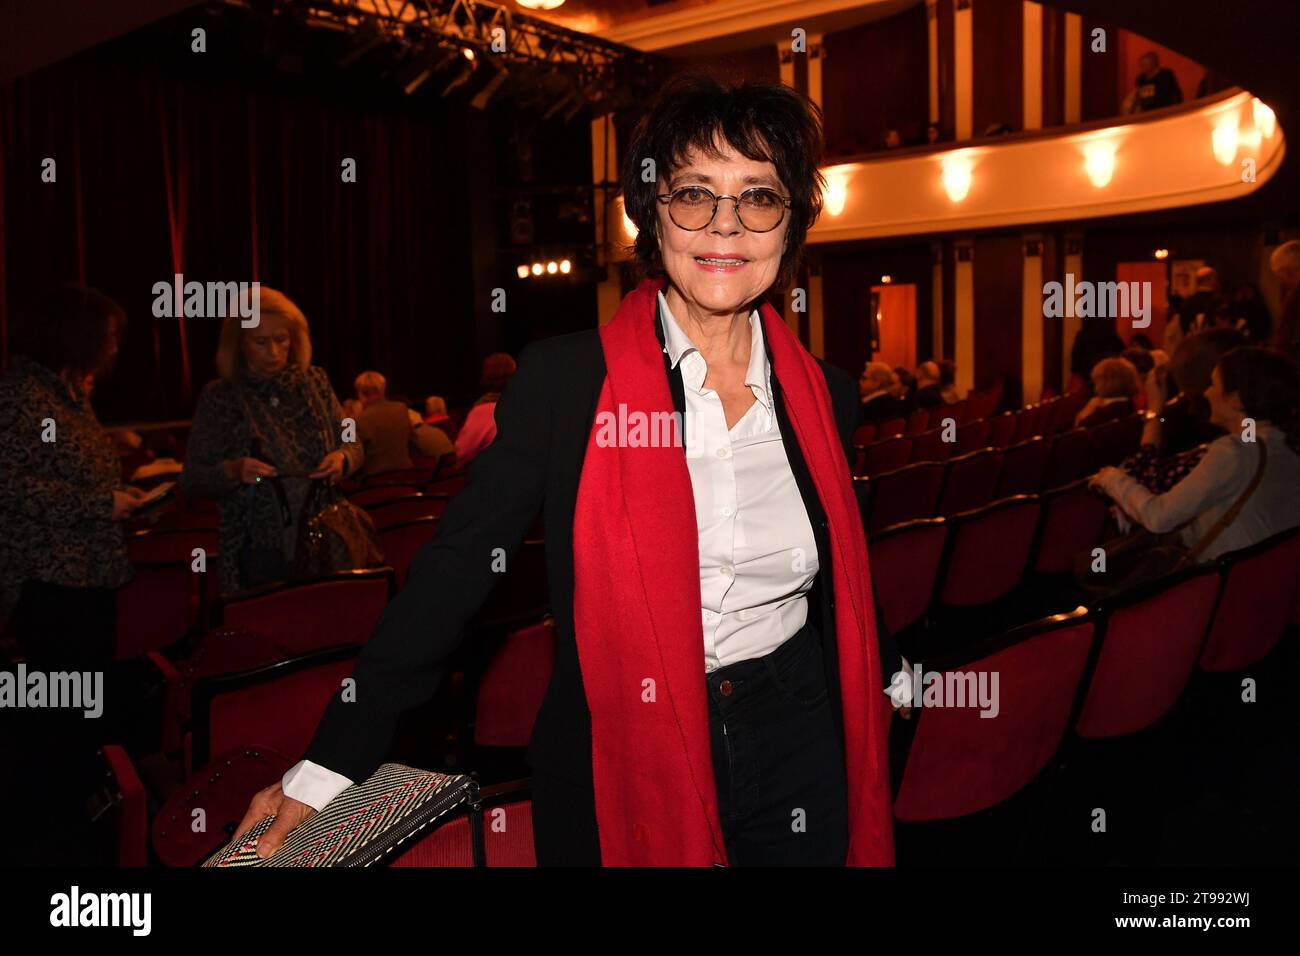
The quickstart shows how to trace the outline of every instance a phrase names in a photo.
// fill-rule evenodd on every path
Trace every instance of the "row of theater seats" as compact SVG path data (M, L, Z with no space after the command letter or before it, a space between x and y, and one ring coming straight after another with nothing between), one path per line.
M192 865L219 846L246 806L250 790L283 773L307 744L328 697L351 670L354 656L371 636L385 607L401 588L411 559L436 531L439 516L464 483L464 475L435 477L423 467L373 477L347 488L349 499L372 515L389 567L341 572L308 582L274 584L218 599L215 593L217 544L214 512L187 502L149 527L135 529L127 541L137 576L119 601L119 660L148 659L164 682L159 754L185 783L159 792L155 771L153 799L167 801L154 819L148 853L136 837L126 838L121 859L148 859L168 865ZM550 619L520 629L520 622L539 622L548 605L543 542L530 534L470 627L475 644L501 645L482 677L461 664L448 677L456 720L441 747L451 760L475 747L524 747L539 700L508 686L519 673L549 675L554 653ZM488 865L530 863L531 833L525 787L493 808L522 820L507 838L498 833L486 842ZM413 847L398 861L458 861L471 844L468 817L440 828L436 836ZM139 831L138 820L126 811L135 771L124 747L105 752L114 776L121 779L123 823ZM181 824L200 805L213 823L200 834ZM194 573L195 548L204 550L207 572ZM463 695L480 693L488 703L476 708Z
M987 422L991 429L989 443L1000 447L1038 435L1053 435L1069 429L1087 400L1087 394L1081 391L1046 398L1039 402L997 415L992 415L1001 395L1000 388L992 392L975 394L954 404L916 410L907 417L860 425L853 435L853 444L860 447L895 437L916 437L942 429L946 425L957 428L982 422Z
M1295 648L1278 647L1285 633L1294 645L1300 609L1293 583L1300 577L1300 527L1255 546L1086 607L1042 619L938 658L924 658L924 669L945 686L970 686L970 674L997 674L1000 688L997 719L981 718L979 707L923 707L916 712L894 803L900 859L952 824L992 825L1002 810L1002 835L1022 842L1064 838L1077 852L1101 840L1089 827L1099 806L1133 821L1144 801L1157 820L1168 807L1160 800L1186 797L1175 784L1163 799L1153 791L1171 786L1161 776L1173 770L1167 757L1181 753L1197 773L1224 754L1208 753L1210 734L1230 742L1237 731L1220 724L1250 725L1252 707L1242 703L1242 679L1282 681L1279 658ZM1279 682L1268 687L1268 694L1285 692Z
M1080 445L1086 446L1095 441L1096 430L1112 426L1104 436L1140 436L1143 422L1142 414L1135 414L1091 428L1076 428L1059 433L1022 436L1016 426L1015 416L1001 417L968 423L954 429L939 428L914 436L896 436L884 438L856 449L854 475L874 475L919 462L941 462L987 447L1002 449L1017 448L1039 441L1050 447L1073 450ZM1032 422L1033 408L1025 420ZM1117 421L1125 423L1122 428L1117 425Z
M166 679L161 751L182 765L184 783L169 794L152 824L152 858L165 865L193 865L219 847L241 815L252 792L283 773L306 748L327 702L339 689L392 594L395 580L390 568L340 573L318 581L274 588L229 601L221 606L223 625L206 635L189 657L178 661L153 650L148 655ZM553 622L534 607L532 625L516 627L522 615L497 602L470 627L474 642L486 642L495 650L486 668L454 670L449 679L455 724L450 738L458 765L477 766L471 755L486 747L524 748L553 665L554 649ZM196 834L186 823L198 806L204 809L208 827Z
M1293 529L1261 544L1118 596L983 639L950 642L946 654L911 658L945 683L961 683L963 674L996 673L999 677L998 720L983 719L977 707L919 707L896 786L895 817L901 826L971 816L1004 803L1060 765L1072 742L1128 737L1145 731L1169 715L1196 675L1233 673L1257 666L1272 653L1288 624L1300 622L1300 604L1291 586L1300 574L1300 529ZM326 701L349 673L358 647L325 648L240 672L202 678L193 689L195 771L156 816L151 827L153 858L166 865L193 865L218 847L241 814L252 791L284 771L305 746ZM471 766L486 747L525 747L551 673L554 648L553 622L547 619L509 633L473 689ZM915 555L913 532L947 537L942 518L889 531L871 541L876 592L891 626L905 623L910 612L891 591L924 559L907 566L896 559ZM142 790L124 752L108 755L119 787L123 862L144 862ZM468 865L472 860L468 818L446 825L408 851L398 865ZM530 815L522 787L513 784L506 810L508 838L493 849L491 829L487 834L488 865L530 865ZM208 832L196 835L187 824L198 806L207 813ZM939 564L961 560L959 543L941 546ZM955 527L955 538L989 529Z
M1139 449L1143 423L1142 415L1135 415L1086 429L1075 429L1053 437L1035 437L1006 448L986 447L951 458L919 461L858 476L854 479L864 523L869 533L899 522L936 515L949 515L979 507L996 499L1061 487L1108 465L1117 465ZM886 440L885 446L913 441L903 438Z
M152 650L167 647L187 636L196 636L220 621L217 606L218 517L208 502L184 502L149 523L139 523L128 530L127 551L135 570L134 580L119 594L117 660L130 660ZM348 499L366 510L374 521L388 565L393 569L396 587L401 589L412 557L436 532L437 521L450 499L464 485L464 474L432 478L429 467L377 475L351 492ZM535 528L519 560L531 567L541 564L539 536Z

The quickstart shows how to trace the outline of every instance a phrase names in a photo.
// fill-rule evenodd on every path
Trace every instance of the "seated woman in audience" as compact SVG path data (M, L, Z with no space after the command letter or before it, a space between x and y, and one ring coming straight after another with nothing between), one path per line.
M342 434L343 411L324 370L311 365L311 344L306 319L290 298L264 285L260 289L260 323L245 329L237 315L224 320L215 361L221 378L209 383L201 393L193 422L181 484L186 496L217 498L219 519L219 581L222 594L291 577L299 530L309 508L312 479L326 478L333 482L357 472L363 461L362 447L353 434ZM288 504L287 513L266 478L281 477Z
M1300 395L1300 370L1287 358L1257 347L1243 347L1226 354L1213 370L1211 386L1205 391L1212 421L1227 434L1213 442L1193 471L1165 494L1153 494L1119 468L1104 467L1091 482L1106 492L1132 521L1157 534L1181 530L1182 544L1194 548L1261 475L1260 480L1234 519L1201 552L1198 560L1209 561L1224 553L1251 546L1279 532L1300 525L1300 457L1289 447L1283 427L1293 429Z
M1210 407L1204 396L1210 383L1212 370L1226 353L1245 344L1245 339L1237 332L1230 330L1214 330L1194 334L1185 339L1167 365L1158 364L1147 377L1145 385L1147 416L1139 451L1121 464L1121 468L1156 495L1169 490L1191 472L1204 454L1208 443L1222 436L1222 430L1210 421ZM1173 398L1168 397L1171 390L1179 393Z
M1076 416L1075 427L1091 427L1131 415L1136 411L1135 399L1139 390L1139 378L1137 369L1124 358L1106 358L1098 362L1090 372L1095 394Z

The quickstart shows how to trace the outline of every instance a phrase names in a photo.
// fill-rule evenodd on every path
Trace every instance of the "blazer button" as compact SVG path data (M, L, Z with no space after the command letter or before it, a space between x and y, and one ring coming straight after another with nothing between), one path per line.
M732 683L728 680L724 680L719 686L719 690L722 695L727 697L731 696L733 688Z

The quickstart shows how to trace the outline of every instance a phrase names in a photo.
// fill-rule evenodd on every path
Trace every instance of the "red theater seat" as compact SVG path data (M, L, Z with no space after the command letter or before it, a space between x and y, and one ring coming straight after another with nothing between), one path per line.
M146 792L132 762L124 749L117 745L105 745L102 750L102 756L108 767L112 787L117 829L116 844L116 862L119 867L143 867L147 865L147 797Z
M166 867L192 867L198 865L227 843L246 812L254 795L283 776L298 760L263 746L242 746L218 755L171 795L154 818L151 829L151 844L158 860Z
M949 606L968 607L992 603L1010 594L1019 582L1026 568L1037 529L1041 506L1035 496L1018 496L994 502L980 509L957 514L950 519L949 543L939 595L940 603Z
M950 459L946 465L946 478L938 506L938 513L945 516L981 507L993 500L1003 465L1003 452L995 449L985 449Z
M1040 491L1052 451L1052 441L1039 437L1033 437L1005 449L1002 469L995 496L999 498L1020 494L1034 494Z
M956 446L953 451L953 455L958 456L970 453L988 446L990 424L987 419L978 419L958 427L956 434Z
M473 840L473 819L469 814L461 813L422 836L406 850L398 853L389 866L401 868L458 867L475 867Z
M301 654L322 648L367 641L395 588L393 567L340 572L308 582L274 585L233 596L218 603L216 618L222 626L255 631L277 642L294 654Z
M393 569L398 590L404 586L410 565L421 548L434 538L437 531L439 519L435 517L413 519L390 525L379 530L380 541L385 560Z
M914 521L886 529L868 538L868 556L872 575L874 600L880 605L886 626L892 634L898 634L921 619L932 601L948 531L947 523L941 518Z
M1145 420L1141 414L1134 414L1102 424L1091 430L1092 440L1088 460L1087 472L1092 474L1104 466L1116 466L1138 450Z
M868 422L857 427L854 432L852 438L852 444L856 446L863 446L871 443L874 439L876 431L876 423L872 422Z
M1054 439L1052 452L1044 479L1044 486L1048 488L1056 488L1070 483L1087 474L1091 438L1088 430L1075 428L1060 434Z
M962 674L998 674L997 717L981 717L981 707L921 707L913 711L917 723L894 809L896 819L906 822L940 820L970 815L1004 802L1032 782L1049 765L1064 739L1076 694L1093 639L1094 625L1083 611L1026 625L978 651L976 659L933 663L926 672L941 673L947 686L970 688Z
M989 426L988 434L985 440L987 446L999 449L1005 448L1012 442L1016 429L1017 417L1015 413L1008 412L996 416L988 420Z
M1155 724L1178 700L1196 667L1220 587L1220 570L1213 565L1195 568L1109 599L1099 607L1102 633L1100 652L1075 729L1080 738L1113 737L1136 733Z
M927 430L930 416L930 410L926 409L917 409L906 419L905 434L910 437L918 435Z
M881 474L871 479L873 488L872 505L865 531L871 533L896 524L920 518L929 518L935 515L945 472L944 465L935 463L916 463L894 471Z
M882 422L877 424L875 436L874 440L878 442L887 438L903 436L906 430L907 420L903 418L897 418Z
M202 767L213 753L222 753L255 743L285 754L300 754L306 751L330 699L341 692L343 680L351 675L359 647L355 645L325 649L237 673L203 678L193 688L192 765Z
M904 437L895 437L877 441L865 448L864 473L870 477L898 469L908 464L910 460L913 439Z
M1218 563L1224 574L1223 588L1200 662L1200 669L1207 671L1229 671L1245 669L1263 659L1276 646L1287 626L1290 608L1300 579L1300 527L1286 531L1252 547L1220 556Z
M944 462L948 460L955 447L955 441L945 441L946 428L939 427L915 437L913 441L911 459L913 463L924 462ZM955 440L955 427L952 434Z
M1084 478L1069 485L1043 493L1040 497L1044 511L1039 543L1034 563L1034 572L1051 576L1073 571L1076 554L1094 548L1100 542L1108 512L1106 501L1088 489L1088 479Z
M531 737L533 726L553 673L555 653L555 621L549 617L543 622L511 632L484 672L478 690L474 729L474 743L479 746L526 747Z

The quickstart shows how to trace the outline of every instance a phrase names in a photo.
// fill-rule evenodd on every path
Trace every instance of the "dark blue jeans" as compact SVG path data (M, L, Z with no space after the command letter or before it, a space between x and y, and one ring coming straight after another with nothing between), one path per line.
M706 675L716 788L726 847L731 865L843 865L847 854L847 790L843 754L832 718L819 633L809 625L769 655L726 666ZM538 865L600 865L600 856L591 783L578 783L535 769L531 782L535 848Z
M847 791L843 754L835 728L824 668L820 634L810 624L767 656L722 667L707 675L715 780L725 843L732 866L804 865L841 866L846 860L848 840Z

